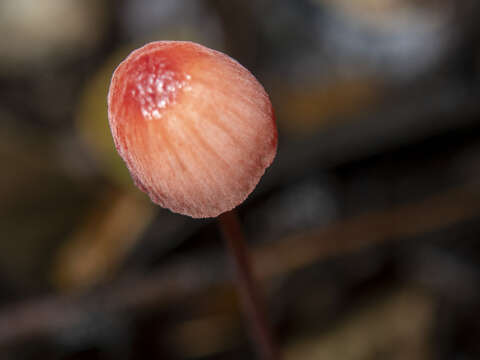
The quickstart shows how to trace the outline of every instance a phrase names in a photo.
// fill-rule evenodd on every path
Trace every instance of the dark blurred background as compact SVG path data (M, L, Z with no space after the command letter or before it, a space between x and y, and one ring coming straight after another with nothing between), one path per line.
M278 156L255 191L239 209L253 253L256 273L267 296L269 314L286 360L449 359L480 359L480 43L479 2L475 0L203 0L0 0L0 235L0 358L25 360L156 359L253 359L254 355L237 301L217 224L212 220L193 220L154 206L135 188L113 147L106 116L106 95L112 70L132 50L152 40L191 40L228 53L252 71L270 93L277 117L280 142Z

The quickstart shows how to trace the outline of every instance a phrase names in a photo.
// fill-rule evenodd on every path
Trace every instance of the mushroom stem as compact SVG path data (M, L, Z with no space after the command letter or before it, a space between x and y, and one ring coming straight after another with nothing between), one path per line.
M279 360L280 358L278 350L274 342L271 330L267 320L264 302L253 276L252 265L241 224L236 209L223 213L218 218L219 222L227 248L227 252L233 267L236 279L237 290L245 317L249 324L250 328L250 335L252 339L256 344L258 352L262 360Z

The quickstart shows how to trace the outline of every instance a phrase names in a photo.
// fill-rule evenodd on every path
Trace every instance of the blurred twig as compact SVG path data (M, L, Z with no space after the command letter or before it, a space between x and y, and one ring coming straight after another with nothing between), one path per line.
M316 230L300 235L290 237L254 249L254 260L257 274L264 280L287 273L330 256L337 256L386 241L412 237L444 228L479 217L480 211L480 186L467 184L449 190L428 198L422 201L396 207L387 211L368 213ZM80 296L53 296L4 307L0 312L0 346L36 335L46 335L74 326L95 313L115 313L164 306L219 284L226 284L229 280L224 271L225 264L217 257L179 262L159 270L147 276L133 274L113 284Z
M461 129L479 125L480 111L478 104L478 93L469 92L462 84L454 83L431 83L427 85L417 84L415 88L401 89L394 91L389 91L389 96L372 112L368 112L343 119L340 126L330 126L315 133L310 138L287 144L279 149L278 161L273 164L269 176L261 184L263 188L277 184L284 179L292 179L292 174L299 176L311 170L303 164L315 164L317 168L336 165L389 150L454 129Z
M422 201L396 207L388 211L373 212L357 216L311 232L292 236L286 239L258 248L255 253L255 261L258 273L267 278L297 269L322 259L354 251L386 241L412 237L448 227L480 216L480 186L474 184L457 187L430 197Z

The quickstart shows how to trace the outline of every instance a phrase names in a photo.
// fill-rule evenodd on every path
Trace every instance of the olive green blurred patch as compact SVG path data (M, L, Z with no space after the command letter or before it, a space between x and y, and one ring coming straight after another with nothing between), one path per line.
M116 151L108 123L107 106L107 95L111 77L113 72L117 65L127 56L129 51L126 49L121 49L114 53L88 82L80 98L79 105L76 112L76 124L79 135L87 146L92 156L101 166L102 172L114 182L122 186L133 186L129 173L124 163Z

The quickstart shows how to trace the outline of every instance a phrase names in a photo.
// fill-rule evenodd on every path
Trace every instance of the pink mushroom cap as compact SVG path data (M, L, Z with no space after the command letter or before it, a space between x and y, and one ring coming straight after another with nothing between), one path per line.
M108 111L109 123L117 151L125 162L136 185L150 197L153 202L174 212L197 218L215 217L238 206L254 189L267 168L275 157L277 146L277 131L273 109L267 93L262 86L248 70L227 55L192 42L168 41L151 42L133 52L116 68L111 81L108 98Z

